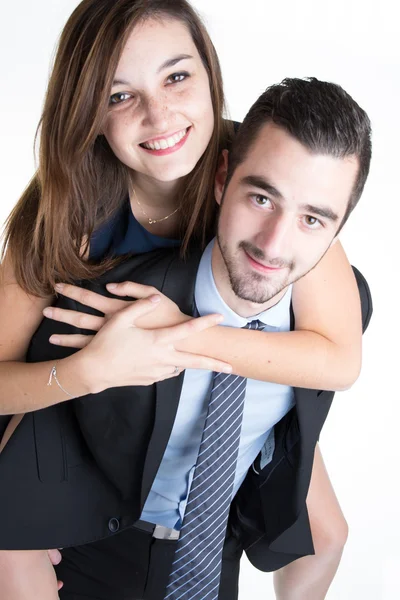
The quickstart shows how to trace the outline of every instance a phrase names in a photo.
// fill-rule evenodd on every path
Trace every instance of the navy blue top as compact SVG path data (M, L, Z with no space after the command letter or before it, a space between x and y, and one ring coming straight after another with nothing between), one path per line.
M151 251L156 249L176 247L181 244L181 240L166 238L150 233L137 221L132 212L129 198L127 198L122 208L118 211L114 217L100 227L92 236L90 244L90 259L99 260L106 256L117 256L130 253L137 254ZM236 133L239 127L240 123L233 121L234 132Z
M132 212L129 199L127 199L119 211L107 222L100 227L92 236L90 246L90 259L99 260L106 256L117 256L130 253L137 254L146 252L161 248L175 247L180 245L181 241L179 240L161 237L148 232L136 219Z
M102 225L91 237L89 258L96 260L100 260L105 256L119 256L122 254L139 254L160 248L170 248L176 246L180 246L182 240L175 240L150 233L137 221L133 214L129 198L127 198L122 207L115 215L114 217ZM234 132L237 133L240 123L233 121Z

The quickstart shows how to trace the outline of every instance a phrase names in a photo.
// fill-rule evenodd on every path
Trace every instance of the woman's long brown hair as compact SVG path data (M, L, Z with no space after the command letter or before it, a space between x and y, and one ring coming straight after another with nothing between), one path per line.
M203 24L193 8L184 0L83 0L70 17L61 36L39 126L40 140L38 170L7 220L2 255L8 249L12 258L17 282L28 293L39 296L53 293L55 283L96 278L116 264L119 259L112 257L105 258L99 265L81 258L94 230L113 215L125 200L128 192L129 170L115 157L100 130L107 113L110 92L115 71L125 43L135 25L144 19L169 17L180 20L187 26L208 74L215 118L214 130L209 145L192 172L184 178L178 200L183 207L181 225L182 253L192 241L203 246L212 231L215 218L214 179L220 152L227 144L232 135L231 124L223 119L224 99L220 66L214 47Z

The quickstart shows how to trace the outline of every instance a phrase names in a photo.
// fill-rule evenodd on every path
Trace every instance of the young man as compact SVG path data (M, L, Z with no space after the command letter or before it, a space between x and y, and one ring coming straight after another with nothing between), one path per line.
M124 598L168 599L215 598L231 600L237 596L239 561L243 547L254 565L262 570L275 570L313 551L306 503L316 443L334 394L226 376L220 381L207 371L187 371L185 375L152 386L106 390L99 395L95 412L89 398L77 402L73 414L69 402L26 415L15 434L21 442L10 447L7 461L0 462L0 476L8 483L3 502L13 501L15 514L1 530L7 547L55 546L61 539L66 547L56 575L65 582L59 597L74 600L90 597L118 600ZM370 127L368 117L340 87L315 80L287 80L268 89L255 103L242 124L229 157L226 152L216 179L216 198L221 207L217 235L202 255L195 253L184 263L174 251L133 257L86 288L98 291L109 281L133 280L151 284L173 298L184 312L222 312L226 325L286 331L290 328L291 284L313 268L329 248L361 195L370 165ZM31 361L62 357L67 351L47 344L54 323L47 320L35 335L29 357ZM15 494L11 482L16 480L31 495ZM14 524L28 513L24 531ZM72 307L64 296L57 306Z

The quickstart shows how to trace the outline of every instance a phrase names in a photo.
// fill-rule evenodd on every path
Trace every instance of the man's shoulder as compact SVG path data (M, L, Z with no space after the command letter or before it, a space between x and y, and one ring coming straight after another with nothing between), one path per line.
M189 300L193 293L198 266L202 255L202 250L193 246L184 257L179 248L163 248L140 254L123 256L117 265L93 281L82 281L77 284L103 294L106 283L130 281L155 287L172 299L180 306L181 310L187 309Z
M142 276L151 278L152 272L158 277L162 274L170 270L188 270L197 268L199 261L201 257L202 251L196 248L191 248L185 256L182 255L180 248L176 247L170 248L162 248L143 253L128 254L120 257L119 261L113 268L108 270L96 279L96 283L100 285L113 281L129 279L131 276L140 277Z

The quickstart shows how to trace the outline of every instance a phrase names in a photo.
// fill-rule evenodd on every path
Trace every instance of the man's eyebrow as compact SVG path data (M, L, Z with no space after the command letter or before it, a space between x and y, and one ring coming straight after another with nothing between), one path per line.
M279 190L267 181L267 180L260 176L254 175L249 175L242 178L239 183L242 185L245 185L259 188L263 190L267 193L272 195L279 199L283 199L283 195L279 191Z
M239 183L245 185L259 188L272 195L279 200L284 200L283 194L274 186L267 181L264 177L256 175L249 175L242 178ZM303 204L298 208L307 213L312 213L329 220L336 223L339 219L338 214L328 207L324 206L319 206L308 204Z
M338 222L339 218L338 214L328 207L320 206L316 206L308 204L300 205L300 209L308 213L312 213L327 219L333 222Z
M183 60L189 59L193 59L194 57L190 55L185 54L181 54L177 56L167 60L158 68L157 73L159 73L165 69L170 68L174 66L179 62ZM129 82L123 79L114 79L112 85L113 87L119 85L125 85L129 86L130 84Z
M157 71L157 73L159 73L165 69L168 68L175 66L177 63L183 60L189 59L193 59L194 57L190 55L186 54L181 54L177 56L167 60L161 65Z

